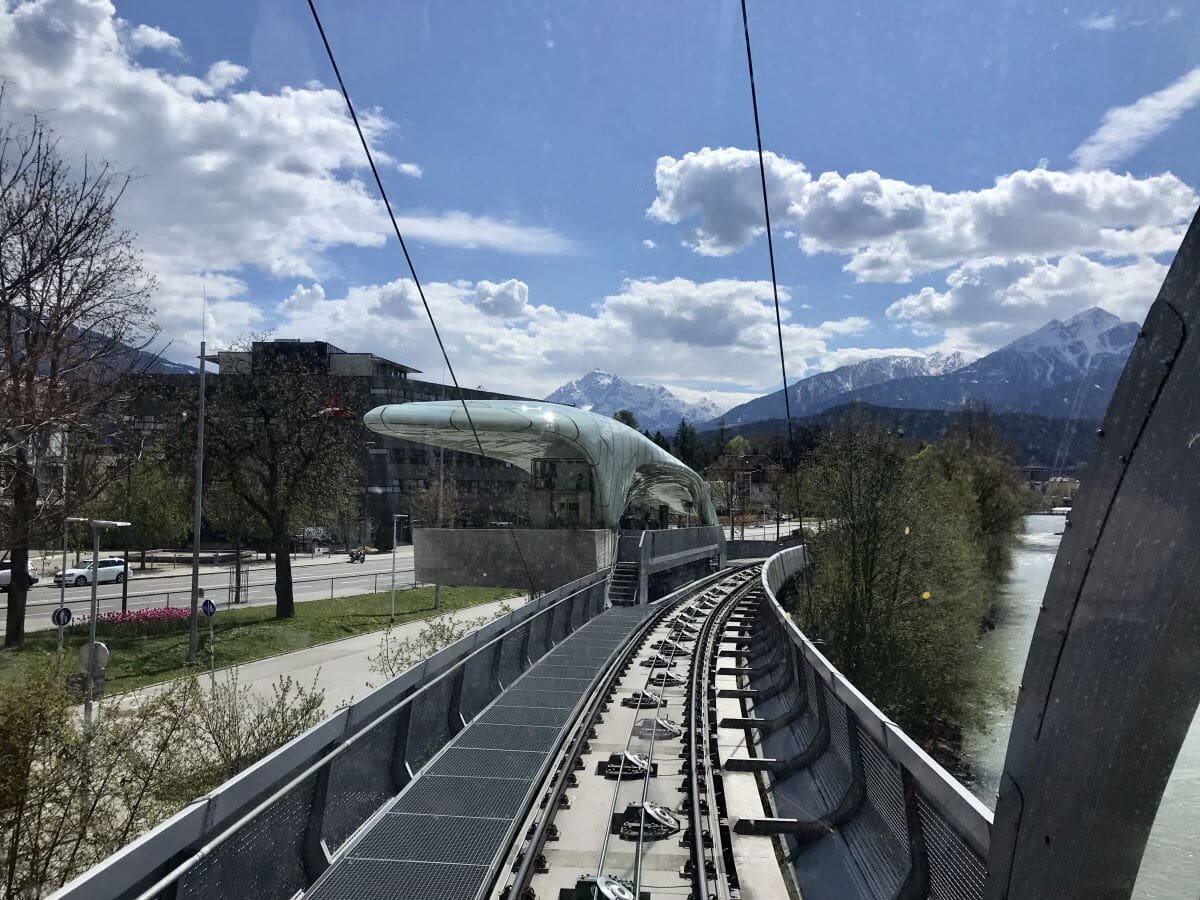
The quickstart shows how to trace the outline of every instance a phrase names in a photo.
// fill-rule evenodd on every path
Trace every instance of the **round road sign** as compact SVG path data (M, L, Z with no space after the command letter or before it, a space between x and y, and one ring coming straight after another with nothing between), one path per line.
M60 628L65 627L71 622L73 613L70 608L63 606L54 610L51 617L53 624Z
M201 608L204 615L210 618L215 615L216 607L211 599L206 599Z
M102 669L106 668L110 658L110 652L104 643L97 641L94 645L95 649L94 654L94 661L97 668ZM79 659L81 671L86 671L88 666L90 644L85 644L80 648L79 655Z

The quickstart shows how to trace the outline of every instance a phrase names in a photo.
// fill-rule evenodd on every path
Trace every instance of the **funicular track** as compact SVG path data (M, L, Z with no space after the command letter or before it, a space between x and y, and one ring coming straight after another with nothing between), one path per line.
M556 774L540 806L527 822L526 839L512 863L513 878L496 890L495 896L529 898L582 898L738 897L738 887L717 753L716 676L724 625L736 608L757 593L759 566L731 570L689 587L670 612L643 631L577 722L576 735L559 759Z

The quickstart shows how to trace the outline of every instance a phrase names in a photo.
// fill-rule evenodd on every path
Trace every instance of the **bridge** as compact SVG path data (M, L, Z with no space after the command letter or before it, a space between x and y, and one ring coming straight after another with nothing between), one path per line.
M1193 386L1200 367L1200 231L1194 222L1145 324L1105 419L1085 485L1071 512L1031 645L994 816L857 690L797 627L779 601L782 587L811 564L805 546L786 547L749 562L711 526L623 536L611 564L560 586L460 640L359 699L171 818L54 895L65 900L237 897L382 898L775 898L1036 898L1129 896L1164 787L1200 699L1200 572L1193 545L1200 528L1200 458L1191 453L1200 399ZM621 563L634 567L634 585L614 577Z

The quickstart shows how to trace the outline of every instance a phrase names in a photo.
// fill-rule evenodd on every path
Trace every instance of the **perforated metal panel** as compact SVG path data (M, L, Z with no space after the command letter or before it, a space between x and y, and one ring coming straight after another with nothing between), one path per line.
M643 608L632 615L603 615L584 626L522 675L465 729L451 738L446 723L451 681L419 698L412 711L409 760L427 761L446 743L446 748L335 863L310 896L324 900L383 897L407 900L473 898L486 876L488 866L503 849L509 829L533 791L538 774L589 683L599 673L632 626L651 611ZM469 709L483 673L482 665L463 674L463 705ZM501 650L500 667L504 668L505 653Z
M468 721L489 704L500 691L498 680L493 675L493 667L496 662L495 655L501 647L498 643L492 650L479 654L467 662L464 668L463 684L460 708L461 715Z
M405 725L405 716L397 714L382 722L339 755L331 765L327 804L322 836L331 850L337 850L365 820L396 794L392 766L399 726Z
M523 643L529 631L529 626L525 625L506 635L502 638L499 677L504 687L510 684L526 669L526 662L523 652Z
M975 900L982 897L987 874L986 864L950 826L936 809L922 796L918 795L918 808L929 865L930 897L940 900Z
M544 750L554 739L559 730L559 726L533 726L525 723L508 725L479 722L466 729L455 741L455 747L521 750Z
M536 664L548 651L552 645L550 638L550 613L546 612L535 616L530 623L529 659Z
M902 778L898 764L891 761L871 737L859 727L858 734L863 765L867 802L878 812L902 850L904 857L908 856L909 844Z
M425 765L450 739L449 714L453 675L451 674L437 682L413 701L407 756L408 765L415 772Z
M429 774L441 776L474 776L480 773L487 773L489 777L496 779L522 779L528 781L536 774L546 756L545 748L539 751L503 750L459 747L455 745L444 752L429 770Z
M316 900L327 900L331 898L355 898L359 900L446 900L450 898L469 898L474 896L486 875L487 869L483 866L436 864L423 862L350 859L330 873L317 889L309 895Z
M304 829L296 824L307 821L316 779L314 775L302 782L254 818L232 838L220 844L181 879L176 895L179 900L209 900L214 897L252 897L264 900L286 900L307 884L301 854Z

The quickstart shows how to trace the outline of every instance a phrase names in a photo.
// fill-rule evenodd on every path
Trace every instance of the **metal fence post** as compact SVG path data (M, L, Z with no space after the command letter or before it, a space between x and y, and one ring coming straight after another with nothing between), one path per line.
M410 702L404 701L404 706L397 714L397 731L393 748L391 775L394 789L397 794L411 781L413 774L407 763L407 749L411 718L412 707Z
M909 870L896 895L896 900L916 900L927 897L929 892L929 865L922 824L920 817L916 785L908 769L902 766L900 772L903 788L903 793L909 849Z
M465 676L465 663L459 662L451 683L451 693L448 705L447 720L451 735L456 735L466 727L466 723L461 711L461 705Z
M332 762L328 762L318 771L306 824L302 848L302 860L308 885L312 884L329 868L330 860L322 836L328 796L328 786Z

